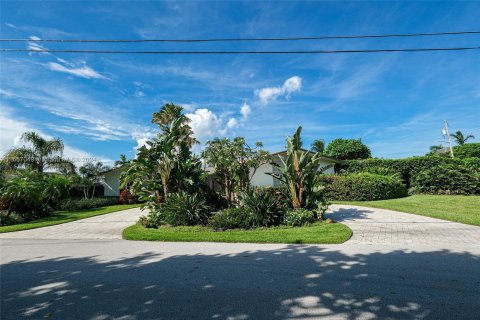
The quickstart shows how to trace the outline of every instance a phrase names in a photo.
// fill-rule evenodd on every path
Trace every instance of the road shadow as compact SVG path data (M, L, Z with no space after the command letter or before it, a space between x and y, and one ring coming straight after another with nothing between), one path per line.
M298 246L292 245L279 250L246 251L235 254L207 254L164 256L153 251L116 260L101 261L102 256L76 257L66 256L54 259L37 258L3 264L1 272L1 319L253 319L375 319L477 319L480 308L480 261L477 255L440 250L427 252L411 252L403 250L384 252L373 250L367 254L347 254L337 247Z

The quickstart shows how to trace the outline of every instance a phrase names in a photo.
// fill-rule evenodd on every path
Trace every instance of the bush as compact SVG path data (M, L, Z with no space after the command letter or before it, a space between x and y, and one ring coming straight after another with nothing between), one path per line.
M366 145L362 143L360 139L335 139L329 143L324 153L327 156L342 160L366 159L371 157L371 151Z
M141 216L138 222L138 223L142 225L146 228L158 228L160 225L165 224L164 219L160 211L152 211L146 216Z
M84 198L78 199L66 199L60 202L57 208L62 211L71 211L89 209L97 208L112 205L118 204L118 200L115 196L111 198L100 198L88 199Z
M24 222L24 218L19 214L16 212L9 212L5 210L1 210L3 211L0 211L0 226L5 226L9 225L18 224Z
M480 158L480 143L469 143L464 145L454 146L453 148L454 156L458 158L467 158L476 157Z
M252 215L252 226L257 227L266 227L278 225L282 222L285 210L279 196L276 193L274 189L266 188L261 188L253 189L253 188L240 195L240 204Z
M356 173L358 174L340 175L326 175L321 178L325 183L325 190L329 199L345 201L364 201L390 199L403 197L407 195L407 190L404 184L395 177L378 175L379 174L365 173Z
M118 203L121 204L133 204L138 203L138 197L131 194L130 190L128 189L123 189L120 193Z
M252 218L251 214L245 208L239 207L241 208L232 208L226 209L217 213L210 217L208 224L211 227L215 229L230 229L241 228L246 229L251 227Z
M381 158L346 161L341 165L336 168L350 173L373 172L376 170L383 170L388 171L389 175L397 173L409 189L411 185L413 177L421 171L438 165L447 164L455 165L460 167L464 166L464 162L460 159L438 156L422 156L418 157L414 157L402 159L379 159Z
M474 171L480 172L480 157L472 157L470 158L461 159L465 167Z
M315 216L314 212L304 209L298 209L294 210L288 210L285 214L284 218L283 223L288 226L303 226L314 222L315 220Z
M204 199L198 195L194 194L189 194L185 192L181 192L175 193L169 195L165 203L160 208L160 218L165 222L173 226L185 226L202 224L203 225L207 224L209 214L211 209L206 204Z
M476 173L471 170L453 165L446 164L444 165L439 165L422 171L417 175L414 178L412 182L412 192L415 193L440 194L455 194L468 195L480 193L480 174Z

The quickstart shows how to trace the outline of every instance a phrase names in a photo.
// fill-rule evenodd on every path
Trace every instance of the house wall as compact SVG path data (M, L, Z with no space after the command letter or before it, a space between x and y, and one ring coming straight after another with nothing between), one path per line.
M120 177L122 172L123 171L119 169L117 170L113 170L105 173L104 176L104 181L103 179L102 183L104 186L104 196L119 196L120 181Z
M272 173L274 169L272 165L270 164L262 164L256 171L252 178L251 183L252 186L261 187L270 186L274 185L274 178L266 173ZM253 171L252 169L251 174Z

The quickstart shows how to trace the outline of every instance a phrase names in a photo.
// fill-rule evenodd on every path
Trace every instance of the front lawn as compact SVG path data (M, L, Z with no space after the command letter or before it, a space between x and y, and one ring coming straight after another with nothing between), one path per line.
M352 231L346 225L339 223L328 224L326 223L316 223L312 225L301 227L283 227L261 228L249 230L235 229L219 232L207 227L194 226L192 227L172 227L162 226L157 229L151 228L146 228L139 224L126 228L123 233L124 239L133 240L162 241L187 242L233 242L256 243L275 243L298 244L332 244L343 243L351 237Z
M104 207L74 211L63 211L55 212L51 215L47 217L30 222L0 227L0 233L11 232L32 229L54 225L70 222L95 216L114 212L128 209L140 206L140 204L133 204L129 205L116 205Z
M480 196L466 196L444 195L414 195L408 197L388 200L374 201L336 201L333 203L342 204L347 204L395 210L410 213L457 222L473 225L480 226Z

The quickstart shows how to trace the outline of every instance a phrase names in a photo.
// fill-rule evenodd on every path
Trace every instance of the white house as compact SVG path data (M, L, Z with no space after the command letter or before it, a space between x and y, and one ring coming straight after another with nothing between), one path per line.
M266 173L278 172L278 168L270 163L267 164L264 164L257 169L252 177L251 184L256 187L279 186L280 182L279 180ZM119 167L107 171L103 173L104 196L119 196L120 178L123 168ZM319 168L319 171L326 167L326 169L322 172L329 174L334 174L334 165L341 162L340 161L329 157L322 156ZM204 169L209 175L207 182L210 187L215 190L219 190L220 186L216 182L214 176L215 172L213 167L208 166ZM271 154L272 157L272 161L282 166L283 162L282 158L287 151L282 151Z

